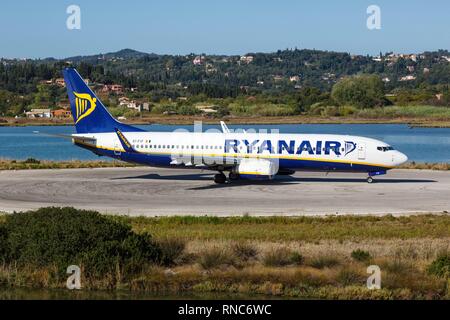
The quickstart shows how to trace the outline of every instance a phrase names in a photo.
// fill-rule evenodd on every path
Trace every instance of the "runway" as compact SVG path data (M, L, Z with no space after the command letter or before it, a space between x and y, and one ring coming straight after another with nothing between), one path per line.
M365 183L365 174L321 173L299 172L291 177L280 177L273 181L263 182L235 182L224 185L215 185L212 180L213 173L194 170L176 170L139 167L141 168L128 168L10 171L0 171L0 211L7 212L20 211L47 206L73 206L78 208L98 210L103 213L116 214L155 216L176 215L215 215L220 216L243 215L317 215L340 214L402 214L450 212L450 171L411 170L395 170L388 172L387 176L377 177L377 182L373 184Z

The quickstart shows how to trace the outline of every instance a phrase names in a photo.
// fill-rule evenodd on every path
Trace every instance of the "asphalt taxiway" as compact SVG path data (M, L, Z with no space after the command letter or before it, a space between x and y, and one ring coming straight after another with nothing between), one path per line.
M47 206L71 206L79 208L97 210L103 213L153 216L176 215L216 215L220 216L237 215L317 215L340 214L388 214L442 213L450 211L450 171L412 170L392 170L385 176L377 177L376 183L368 184L364 174L298 172L292 176L280 177L273 181L261 182L242 181L221 185L214 184L212 172L193 170L177 170L143 167L138 168L117 168L50 170L0 171L0 211L7 212L20 211Z

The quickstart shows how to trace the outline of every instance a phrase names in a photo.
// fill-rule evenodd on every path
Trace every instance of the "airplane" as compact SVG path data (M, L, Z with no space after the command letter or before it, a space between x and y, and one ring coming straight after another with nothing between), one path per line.
M91 151L100 156L105 156L127 162L155 167L182 168L209 170L216 172L214 182L218 184L229 183L240 179L255 180L271 180L280 175L291 175L298 171L351 172L362 172L367 174L367 183L373 183L375 176L384 175L389 170L406 162L408 157L384 142L370 138L346 135L316 134L293 134L244 132L233 132L221 121L222 131L212 132L151 132L117 121L111 114L74 68L65 68L63 72L77 134L69 135L75 145Z

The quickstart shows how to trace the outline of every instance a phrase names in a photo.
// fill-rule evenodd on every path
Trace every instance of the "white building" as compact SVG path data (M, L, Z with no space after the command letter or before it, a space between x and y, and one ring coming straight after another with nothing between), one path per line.
M247 56L241 56L240 58L240 62L243 63L249 64L253 62L254 58L254 57L250 55L245 55Z
M408 76L401 77L399 81L412 81L416 79L416 77L412 75L406 75Z
M52 116L51 110L49 109L31 109L31 111L27 112L26 113L27 118L51 118Z

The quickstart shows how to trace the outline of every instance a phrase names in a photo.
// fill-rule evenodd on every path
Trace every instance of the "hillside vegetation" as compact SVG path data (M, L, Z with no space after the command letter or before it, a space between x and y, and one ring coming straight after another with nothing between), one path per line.
M345 53L311 50L285 50L272 53L249 53L244 56L192 55L180 56L148 54L127 49L114 53L83 57L74 57L61 60L50 59L40 60L0 60L0 116L23 116L24 111L41 107L58 108L67 104L66 90L55 82L64 67L74 66L99 94L114 116L124 116L130 118L166 115L194 116L204 114L201 107L205 106L215 111L207 115L216 118L247 116L258 117L272 117L306 115L324 118L335 117L379 119L431 117L435 121L450 121L449 113L450 97L450 53L444 50L411 55L402 55L386 53L376 57L350 55ZM134 110L118 104L121 96L149 105L146 110ZM123 85L124 93L103 92L104 85L118 84Z

